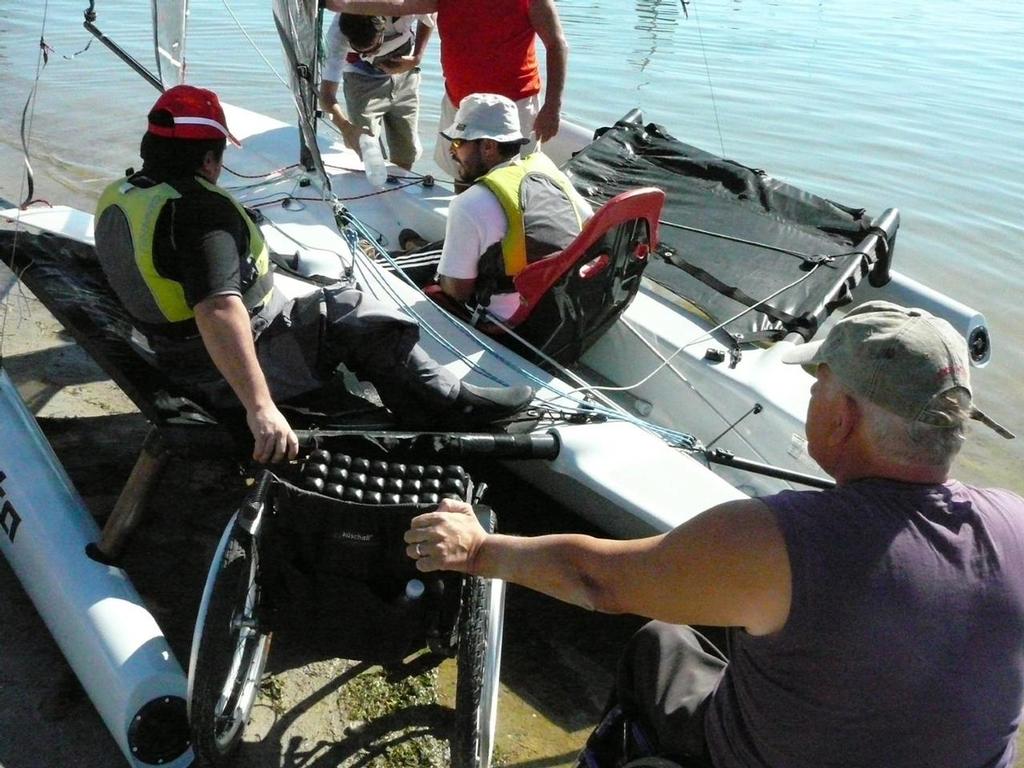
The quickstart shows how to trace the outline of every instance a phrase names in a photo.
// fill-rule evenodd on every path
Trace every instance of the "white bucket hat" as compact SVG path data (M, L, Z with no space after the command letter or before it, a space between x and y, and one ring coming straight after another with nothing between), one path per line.
M460 139L467 141L482 139L490 139L500 143L517 142L525 144L530 141L522 136L517 107L513 101L501 95L486 93L475 93L464 98L457 110L453 124L440 134L449 141Z

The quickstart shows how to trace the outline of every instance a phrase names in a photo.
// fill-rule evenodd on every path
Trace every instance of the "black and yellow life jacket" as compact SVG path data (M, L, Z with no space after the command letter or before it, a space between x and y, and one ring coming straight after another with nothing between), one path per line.
M508 222L507 233L502 240L489 246L480 259L475 290L477 303L487 306L493 293L506 293L515 290L512 279L528 265L560 251L570 244L582 229L583 217L575 202L570 181L547 156L540 152L536 152L494 169L477 180L494 194L500 204Z
M138 323L142 330L160 335L179 336L188 331L195 333L194 311L187 303L182 283L160 272L155 260L155 234L160 215L168 203L184 195L173 183L163 182L147 187L134 184L131 179L123 179L109 185L100 197L96 213L97 254L108 281L127 311ZM245 211L227 192L199 177L194 180L205 190L223 196L237 209L248 229L249 259L253 268L241 287L243 304L250 313L266 303L273 289L273 278L268 249L258 228Z

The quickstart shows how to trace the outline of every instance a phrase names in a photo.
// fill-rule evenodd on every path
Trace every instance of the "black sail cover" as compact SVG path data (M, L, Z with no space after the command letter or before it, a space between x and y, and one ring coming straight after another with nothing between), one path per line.
M289 80L298 115L298 122L303 144L302 161L307 168L316 170L322 178L325 190L330 188L329 178L325 171L316 140L316 125L317 91L319 78L318 43L320 34L318 0L273 0L273 14L289 71Z
M848 302L850 292L874 265L878 253L854 251L872 231L872 220L863 209L849 208L781 182L762 172L682 143L657 124L644 125L636 111L603 132L563 168L579 191L597 205L628 189L654 185L667 193L659 232L663 248L648 265L644 275L692 303L726 331L736 343L780 338L793 331L809 339L834 308ZM895 231L881 239L881 247L891 249Z

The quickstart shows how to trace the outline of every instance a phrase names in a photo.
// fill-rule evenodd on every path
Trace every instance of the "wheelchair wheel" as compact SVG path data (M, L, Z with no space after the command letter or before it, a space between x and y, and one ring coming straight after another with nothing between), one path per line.
M458 630L457 668L455 721L451 752L453 768L489 768L493 751L497 717L502 633L504 610L504 582L497 580L486 580L476 577L467 577L464 583Z
M256 540L237 524L237 515L228 525L214 556L194 630L189 675L189 718L198 765L221 766L228 764L239 744L258 692L260 680L269 650L270 635L260 629L258 618L260 595L256 580L259 564Z

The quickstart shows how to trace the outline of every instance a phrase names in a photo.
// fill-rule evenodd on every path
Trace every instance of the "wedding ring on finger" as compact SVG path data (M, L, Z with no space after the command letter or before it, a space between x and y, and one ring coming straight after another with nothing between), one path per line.
M418 559L422 556L421 554L420 547L420 543L417 542L414 547L414 554L417 559Z

